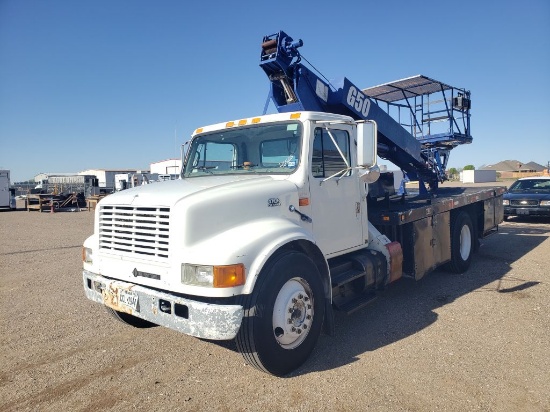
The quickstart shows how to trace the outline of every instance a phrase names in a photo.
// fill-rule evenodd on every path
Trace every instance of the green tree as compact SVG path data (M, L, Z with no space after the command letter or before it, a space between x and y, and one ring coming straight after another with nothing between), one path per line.
M448 178L452 180L456 179L459 174L458 170L454 167L450 167L447 172Z
M465 170L475 170L475 166L473 165L467 165L462 169Z

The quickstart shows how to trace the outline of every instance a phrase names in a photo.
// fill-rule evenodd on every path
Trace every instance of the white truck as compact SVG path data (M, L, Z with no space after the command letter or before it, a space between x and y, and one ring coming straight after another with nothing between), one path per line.
M5 209L12 210L16 209L15 193L14 189L10 189L10 170L0 170L0 209Z
M502 220L502 188L466 189L441 189L429 195L394 195L374 183L380 175L377 165L381 134L376 122L323 111L298 110L231 121L199 128L192 135L180 179L124 190L104 198L96 207L94 233L83 244L83 285L87 298L104 305L113 317L136 328L161 325L195 337L216 340L235 339L238 350L252 366L280 377L304 363L315 346L322 329L328 334L334 333L334 309L350 313L372 302L379 290L404 276L419 279L442 263L458 273L467 270L479 239L495 231Z

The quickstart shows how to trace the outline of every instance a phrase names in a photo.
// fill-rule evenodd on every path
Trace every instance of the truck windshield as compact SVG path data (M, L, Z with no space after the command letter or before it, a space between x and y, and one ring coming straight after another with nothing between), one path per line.
M274 124L258 125L222 130L211 133L196 136L190 146L183 172L184 177L195 177L211 175L244 174L248 173L267 174L292 174L298 166L300 157L301 137L302 125L297 122L287 122Z

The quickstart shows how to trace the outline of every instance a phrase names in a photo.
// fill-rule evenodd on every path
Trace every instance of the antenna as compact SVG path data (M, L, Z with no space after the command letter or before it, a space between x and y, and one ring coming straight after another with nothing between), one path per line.
M177 146L177 122L176 122L174 130L174 150L175 150L174 154L174 158L177 158L178 153Z

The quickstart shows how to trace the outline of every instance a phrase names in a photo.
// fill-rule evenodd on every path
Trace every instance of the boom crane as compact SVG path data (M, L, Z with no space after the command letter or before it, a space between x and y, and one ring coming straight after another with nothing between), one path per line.
M427 193L425 183L433 194L439 183L447 179L445 172L450 150L458 145L471 142L470 127L470 92L463 89L458 89L421 75L371 88L362 90L346 78L334 85L301 63L302 57L298 49L303 46L303 40L295 40L282 31L263 38L260 65L270 80L270 97L279 112L304 111L318 111L347 115L357 120L375 120L378 126L378 155L400 167L410 179L420 181L420 193ZM401 111L408 111L409 123L402 119ZM430 99L434 93L442 93L442 98L438 100ZM397 120L389 114L391 109L399 115ZM437 130L436 123L447 123ZM442 107L435 110L431 107L436 104ZM386 111L381 107L386 102Z

